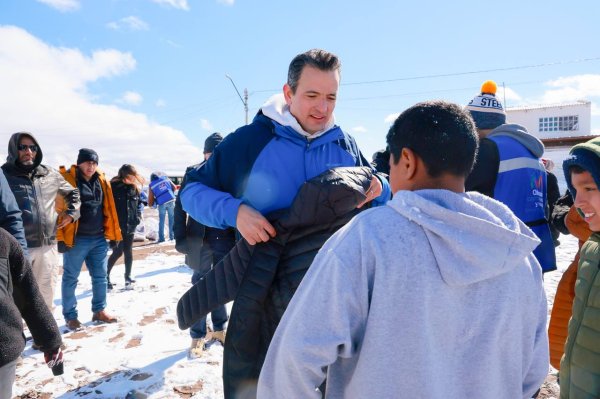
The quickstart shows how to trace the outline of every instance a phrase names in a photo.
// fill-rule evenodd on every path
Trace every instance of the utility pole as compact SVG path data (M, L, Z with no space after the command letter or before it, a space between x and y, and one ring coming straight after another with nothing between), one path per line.
M246 88L244 90L244 95L243 99L238 89L233 80L230 76L226 74L225 77L229 79L231 82L235 90L238 95L244 106L245 114L245 123L247 126L248 122L248 92Z

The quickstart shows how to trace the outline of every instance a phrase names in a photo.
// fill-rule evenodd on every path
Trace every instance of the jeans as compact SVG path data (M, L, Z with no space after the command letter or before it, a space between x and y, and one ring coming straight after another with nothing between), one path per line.
M171 201L158 206L159 218L159 224L158 228L159 242L165 241L164 229L165 221L165 212L168 216L169 222L169 239L172 240L174 239L174 233L173 229L174 219L174 215L175 201Z
M126 235L123 235L123 240L119 242L108 259L108 263L107 276L110 282L110 274L113 267L118 259L124 254L125 272L125 279L131 278L131 272L132 268L133 256L132 252L133 244L134 234L130 234Z
M235 244L235 240L217 240L209 242L205 240L202 252L203 264L207 266L199 271L194 271L192 278L192 284L196 283L210 271L231 249ZM213 326L213 331L221 331L225 329L225 325L228 320L226 308L223 304L211 312L211 318ZM190 334L191 338L196 339L205 337L207 332L206 320L206 316L195 322L190 328Z
M76 236L74 245L70 250L63 254L62 298L63 310L63 315L66 321L78 318L78 314L76 309L77 301L75 292L80 272L84 261L91 277L92 285L92 312L97 312L103 310L106 306L107 282L107 261L108 245L104 236Z
M17 359L5 365L0 367L0 398L12 398L12 389L15 378L16 367Z

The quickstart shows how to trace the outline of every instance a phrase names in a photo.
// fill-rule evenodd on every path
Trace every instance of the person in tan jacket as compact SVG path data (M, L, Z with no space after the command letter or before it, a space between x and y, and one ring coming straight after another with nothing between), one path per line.
M60 171L63 176L70 184L79 189L81 200L81 216L79 220L65 226L57 231L58 248L63 254L62 296L63 314L67 327L71 330L77 330L82 328L82 324L79 320L76 307L77 303L75 291L80 273L84 260L92 281L92 321L112 323L118 320L106 312L107 274L107 259L108 247L107 240L120 242L122 238L111 187L104 174L97 169L98 163L98 154L92 149L83 148L79 152L76 166L74 165L67 171L64 166L60 166Z

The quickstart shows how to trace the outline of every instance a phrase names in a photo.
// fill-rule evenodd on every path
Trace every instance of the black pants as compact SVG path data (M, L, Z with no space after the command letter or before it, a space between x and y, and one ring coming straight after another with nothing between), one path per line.
M125 278L131 278L131 274L133 258L132 250L134 234L131 234L123 236L123 240L119 242L117 246L114 248L112 253L108 260L107 275L110 281L110 274L113 267L117 260L124 254L125 268Z

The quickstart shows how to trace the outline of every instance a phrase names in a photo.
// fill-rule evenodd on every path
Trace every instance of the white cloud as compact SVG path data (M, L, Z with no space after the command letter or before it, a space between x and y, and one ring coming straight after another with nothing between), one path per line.
M385 117L384 122L387 123L392 123L397 119L400 114L401 113L392 113L394 114L389 114L389 115Z
M79 0L36 0L39 2L45 4L62 12L73 11L79 9L80 5Z
M366 133L368 130L363 126L358 126L351 128L351 130L352 132L361 134L362 133Z
M503 104L506 108L505 101L506 103L513 102L520 103L524 100L523 99L517 92L512 89L508 87L503 88L505 89L499 88L498 87L498 91L496 95L497 97Z
M201 124L201 128L208 131L212 131L213 129L213 127L211 123L206 119L201 119L200 124Z
M151 170L184 171L186 166L201 158L201 153L180 130L150 121L145 114L130 111L115 105L94 103L87 91L87 84L103 78L120 76L134 70L136 63L130 54L111 49L84 54L77 49L52 47L20 28L0 25L0 86L4 92L12 94L0 97L0 143L7 143L10 133L20 131L31 131L37 138L44 151L44 163L55 167L74 163L79 148L86 147L93 148L100 154L100 167L112 176L123 163L132 163L147 175Z
M158 4L183 10L188 11L190 10L187 0L151 0L154 2Z
M166 106L166 102L162 99L158 99L155 103L155 106L158 108L162 108Z
M109 29L116 30L120 30L127 29L133 31L148 30L149 26L146 22L139 18L135 16L128 16L116 21L111 22L106 25Z
M136 106L141 104L143 100L143 97L139 93L131 91L126 91L121 98L116 101L119 103L131 105L136 105Z
M218 3L223 4L230 6L233 6L235 1L236 0L217 0Z
M575 101L585 99L589 99L593 97L600 97L600 74L587 74L583 75L578 75L567 77L563 77L547 82L546 85L552 87L545 92L542 98L542 103L558 103Z

